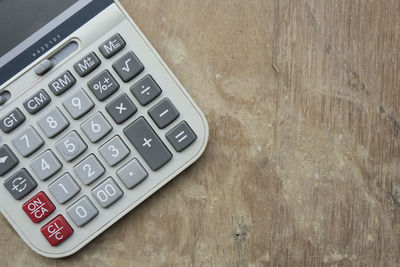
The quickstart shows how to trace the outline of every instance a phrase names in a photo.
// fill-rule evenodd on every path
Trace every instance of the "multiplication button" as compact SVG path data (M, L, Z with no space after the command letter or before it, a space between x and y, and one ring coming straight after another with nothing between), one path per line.
M121 124L127 120L137 112L137 108L131 100L127 95L128 94L124 93L118 97L109 104L106 106L106 110L117 124Z
M4 145L0 147L0 176L2 176L6 174L14 168L19 164L19 160L18 159L15 155L10 149L7 145Z

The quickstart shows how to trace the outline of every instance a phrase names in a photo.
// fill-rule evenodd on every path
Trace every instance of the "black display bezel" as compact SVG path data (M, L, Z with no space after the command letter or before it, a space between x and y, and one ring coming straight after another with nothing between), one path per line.
M16 75L22 70L62 41L71 34L114 2L113 0L93 0L65 21L21 53L0 68L0 86Z

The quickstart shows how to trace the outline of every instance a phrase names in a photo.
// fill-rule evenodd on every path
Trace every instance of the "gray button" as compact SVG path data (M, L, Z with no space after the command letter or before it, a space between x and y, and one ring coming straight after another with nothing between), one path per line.
M151 117L160 129L163 129L178 118L180 114L179 113L175 107L168 98L165 98L157 104L152 108L148 112Z
M49 95L42 89L37 93L24 102L24 104L23 104L26 110L31 114L35 114L41 110L48 105L51 101L51 99Z
M115 136L109 141L98 149L100 153L108 164L112 167L116 165L130 154L130 150L128 148L119 136Z
M74 63L74 68L77 73L82 77L86 76L87 75L97 68L101 63L100 59L97 56L94 52L91 52L88 54L80 60L75 64Z
M48 85L52 92L57 96L61 95L63 93L69 89L76 83L76 79L74 77L70 72L71 71L66 71L63 73L51 82Z
M56 136L64 130L69 126L69 122L66 118L57 107L56 107L49 113L44 117L37 122L39 126L46 135L47 137L52 138Z
M128 82L134 78L138 75L144 70L144 66L132 51L131 51L127 53L122 57L116 61L113 65L114 70L117 72L120 77L124 82Z
M87 145L77 133L76 131L73 131L66 136L58 142L56 144L56 148L65 160L69 162L73 160L82 154L87 149Z
M144 180L148 175L147 171L146 171L136 158L117 171L117 175L128 189L132 189L133 188Z
M177 152L181 152L194 142L197 138L196 134L193 131L185 121L183 121L167 133L166 136L169 141L173 147L174 147Z
M49 185L49 190L51 193L56 199L60 204L63 204L72 198L80 191L80 187L79 186L69 173L66 173L56 180L56 181Z
M33 171L40 180L46 180L52 176L56 173L63 167L61 163L51 150L48 150L45 152L35 159L34 159L30 165L33 170Z
M76 174L79 178L85 185L89 185L100 177L105 173L105 169L103 166L96 157L95 155L90 155L85 159L73 168Z
M15 138L12 141L13 144L19 152L23 157L26 157L37 151L39 148L43 146L44 142L43 140L37 132L32 126L28 126L28 128L21 133Z
M89 88L100 102L106 99L116 92L119 88L120 86L112 76L107 70L105 70L87 83Z
M157 170L167 163L172 157L172 155L168 149L154 131L145 119L141 117L133 123L123 130L125 134L131 142L153 171Z
M23 123L26 119L26 118L20 110L19 108L15 108L12 112L9 113L0 120L0 129L5 133L9 133L11 132Z
M81 127L83 131L90 140L91 142L95 143L97 142L107 135L107 134L111 132L112 128L112 127L109 123L100 112L98 112L90 118L81 125Z
M146 75L146 76L133 86L131 87L131 91L143 107L155 99L160 95L162 91L155 81L154 80L150 75Z
M127 95L128 94L124 93L107 105L106 108L107 111L117 124L120 124L124 122L134 115L137 111L137 108L131 100Z
M37 187L37 183L27 171L26 169L22 169L5 181L4 185L6 188L10 193L16 200L20 200L21 199L31 192L33 189Z
M7 145L4 145L0 147L0 176L2 176L6 174L19 164L19 160L18 159L15 155L10 149Z
M43 75L49 71L49 70L53 68L54 65L53 62L47 59L46 59L42 61L35 67L35 73L39 76Z
M99 46L99 49L105 58L110 58L124 48L126 44L125 42L119 34L116 34L114 35Z
M75 120L80 118L86 114L95 106L93 102L83 89L79 89L78 91L71 96L65 101L64 100L63 105L72 117Z
M95 198L98 202L103 208L107 208L110 206L123 196L123 192L114 180L110 177L107 179L95 188L92 191L92 193Z
M83 226L89 222L95 217L96 217L99 213L97 209L89 199L87 196L84 196L76 202L71 206L67 208L67 213L69 216L79 228Z

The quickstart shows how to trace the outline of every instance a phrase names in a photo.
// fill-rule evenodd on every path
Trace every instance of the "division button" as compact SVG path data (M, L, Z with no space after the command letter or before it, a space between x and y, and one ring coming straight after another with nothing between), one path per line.
M32 126L28 126L28 128L21 133L15 138L12 141L13 144L22 156L25 157L29 156L33 153L35 152L44 145L44 141L37 132Z
M124 133L152 170L156 171L168 162L172 157L172 155L168 149L151 127L145 119L141 117L130 125L124 129Z
M166 134L166 136L168 140L177 152L181 152L182 151L192 144L197 138L196 134L193 131L185 121L183 121Z
M143 181L143 180L147 178L148 174L147 172L139 162L137 159L134 159L117 171L117 174L120 179L128 189L132 189L133 188Z
M88 54L75 64L74 63L74 67L75 71L80 75L78 76L84 77L90 73L98 67L101 63L100 59L97 56L94 52L91 52Z
M109 97L117 91L120 87L119 85L110 73L106 70L105 70L87 83L89 88L93 93L99 101L103 101Z
M67 213L69 216L79 228L83 226L89 222L95 217L97 216L99 212L87 196L84 196L81 198L71 206L67 208Z
M127 95L128 94L124 93L118 97L109 104L106 106L106 110L117 124L120 124L124 122L134 115L137 111L137 108L132 101Z
M23 123L26 119L26 118L20 110L19 108L15 108L14 110L2 118L1 117L0 124L0 129L5 133L9 133L11 132Z
M16 200L20 200L21 199L31 192L33 189L37 187L37 183L27 171L26 169L22 169L5 181L4 185L6 188L10 193Z
M124 82L128 82L134 78L138 75L144 70L144 66L132 51L130 51L123 56L119 59L112 65L115 71L117 72L120 77Z
M102 53L105 58L110 58L124 48L126 45L125 41L122 38L119 34L116 34L101 44L99 47L100 52Z
M53 204L44 192L40 192L24 204L22 208L28 216L34 223L38 223L43 220L47 217L55 210L55 206Z
M72 235L74 231L62 215L58 215L57 217L43 227L42 226L41 231L44 236L52 246L56 246L65 241L68 237Z
M50 85L48 85L52 92L57 96L61 95L62 94L73 86L76 82L76 80L70 71L66 71L48 84Z
M155 99L160 95L162 91L158 85L150 75L146 75L145 77L138 82L133 86L130 89L136 98L142 106L145 106Z
M46 180L59 171L63 166L61 163L51 150L48 150L45 152L35 159L34 159L30 165L33 171L39 179L43 181Z
M19 161L17 157L15 155L10 149L7 145L4 145L0 147L0 176L2 176L6 174L18 165Z
M178 111L168 98L165 98L148 111L149 114L153 120L161 130L177 119L180 115Z
M37 93L24 102L24 104L23 104L26 110L31 114L35 114L41 110L48 105L51 101L51 99L49 95L42 89Z

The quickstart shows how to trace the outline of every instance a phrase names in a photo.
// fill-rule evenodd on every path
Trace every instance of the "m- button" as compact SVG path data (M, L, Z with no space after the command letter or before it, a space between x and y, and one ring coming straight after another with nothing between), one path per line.
M110 58L124 48L126 45L125 41L122 38L119 34L116 34L114 35L99 46L99 49L105 58Z

